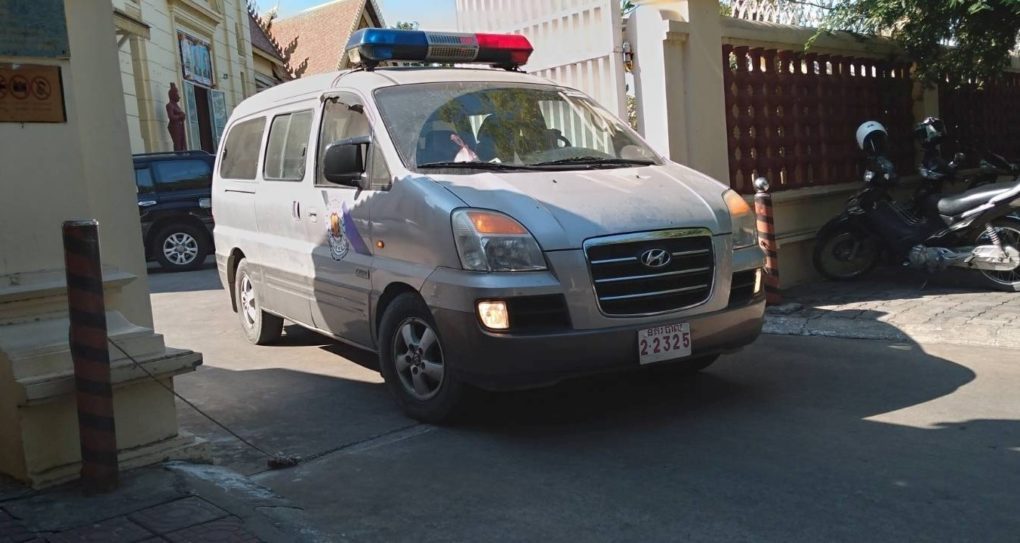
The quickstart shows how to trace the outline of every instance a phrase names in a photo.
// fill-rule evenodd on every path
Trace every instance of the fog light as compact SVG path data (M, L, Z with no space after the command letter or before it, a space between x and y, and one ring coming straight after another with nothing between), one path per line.
M505 301L481 301L477 303L479 317L482 323L486 328L494 330L504 330L508 329L510 325L507 307Z
M753 293L757 294L761 292L763 279L763 269L759 268L755 270L755 275L754 288Z

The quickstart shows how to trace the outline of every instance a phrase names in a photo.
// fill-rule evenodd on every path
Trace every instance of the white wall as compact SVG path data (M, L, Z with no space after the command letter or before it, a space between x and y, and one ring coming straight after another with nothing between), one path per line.
M486 32L523 34L530 40L535 50L524 70L586 92L610 111L627 119L622 52L621 17L618 0L457 0L458 28L460 32Z

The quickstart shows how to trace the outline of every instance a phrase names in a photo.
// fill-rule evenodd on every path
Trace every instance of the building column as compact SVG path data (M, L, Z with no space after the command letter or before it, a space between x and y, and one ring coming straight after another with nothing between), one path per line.
M675 161L680 162L723 182L729 179L723 71L721 18L718 0L638 0L638 6L629 19L628 34L635 57L635 79L639 111L639 125L651 143Z
M0 472L37 487L77 478L80 468L79 426L74 396L76 383L68 340L69 318L60 223L69 219L92 217L100 222L102 276L108 336L150 372L154 381L116 348L110 347L110 366L119 464L122 469L172 458L204 456L204 450L194 448L195 439L179 433L174 397L158 383L173 388L173 376L192 371L202 362L200 353L166 347L163 337L153 331L131 159L121 75L110 0L64 0L70 57L0 57L0 62L23 65L40 64L59 67L66 120L60 123L0 123L0 161L12 178L31 179L35 182L9 184L0 200L0 247L5 248L0 264Z

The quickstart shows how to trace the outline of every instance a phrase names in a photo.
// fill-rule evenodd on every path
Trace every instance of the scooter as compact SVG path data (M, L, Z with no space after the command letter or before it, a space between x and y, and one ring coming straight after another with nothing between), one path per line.
M1020 220L1009 216L1020 208L1020 181L983 185L959 194L946 196L941 191L941 184L948 178L938 171L933 175L929 164L922 164L922 187L910 202L896 202L889 192L899 181L892 163L887 157L888 135L881 123L871 121L861 125L857 134L858 145L867 154L863 189L851 198L842 214L822 227L816 238L813 263L821 274L833 280L854 280L866 275L885 257L915 269L933 273L952 268L960 268L978 272L986 285L999 290L1020 292Z

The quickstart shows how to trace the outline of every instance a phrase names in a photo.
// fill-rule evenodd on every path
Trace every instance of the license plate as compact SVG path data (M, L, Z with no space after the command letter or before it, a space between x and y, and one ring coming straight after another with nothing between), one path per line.
M686 357L691 355L692 342L689 323L681 323L660 326L638 331L638 347L640 364L646 364Z

